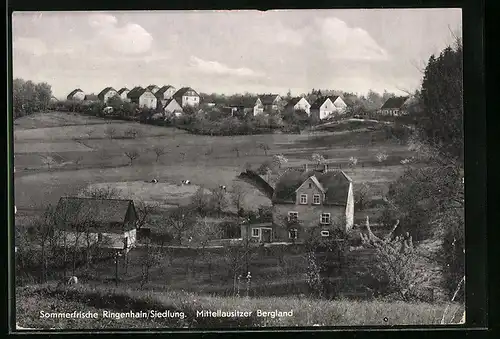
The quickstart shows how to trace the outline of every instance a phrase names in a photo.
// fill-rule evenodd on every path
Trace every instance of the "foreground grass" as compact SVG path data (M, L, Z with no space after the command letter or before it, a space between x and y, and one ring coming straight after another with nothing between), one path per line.
M332 326L358 326L369 325L374 326L438 324L447 304L439 304L343 300L333 301L286 297L280 298L246 298L206 296L183 292L153 292L116 288L89 287L82 285L76 287L60 288L45 284L17 288L16 304L17 320L20 326L36 328L77 329L149 328L229 328L256 327ZM136 319L132 318L108 319L101 316L103 310L119 312L155 310L161 312L168 310L172 312L184 312L186 318ZM40 311L57 312L91 311L99 314L99 319L40 319ZM252 311L251 317L229 318L196 317L196 312L201 310L222 311ZM257 310L268 311L293 311L293 315L288 317L256 317ZM460 305L454 304L448 309L449 313L460 312Z

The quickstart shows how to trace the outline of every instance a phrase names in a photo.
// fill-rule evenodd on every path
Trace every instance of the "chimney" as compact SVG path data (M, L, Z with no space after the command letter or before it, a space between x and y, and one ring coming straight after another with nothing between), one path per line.
M324 166L324 171L322 172L327 173L328 171L328 164L325 163Z

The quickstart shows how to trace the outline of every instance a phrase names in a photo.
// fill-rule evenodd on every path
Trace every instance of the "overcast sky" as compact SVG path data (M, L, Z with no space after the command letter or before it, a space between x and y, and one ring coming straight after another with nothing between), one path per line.
M381 92L385 89L396 92L400 89L413 90L419 87L422 75L418 70L432 53L437 53L453 40L450 30L461 30L461 13L460 9L349 10L331 10L255 11L166 11L130 12L18 12L13 15L13 76L51 84L55 97L64 97L73 89L80 88L87 93L97 93L108 85L115 88L154 85L190 86L201 92L231 94L237 92L273 92L285 94L289 88L294 95L307 92L312 88L331 89L364 93L371 89Z

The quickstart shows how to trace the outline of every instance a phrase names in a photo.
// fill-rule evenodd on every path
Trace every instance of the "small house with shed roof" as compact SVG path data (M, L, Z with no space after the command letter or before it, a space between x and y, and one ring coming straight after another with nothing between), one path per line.
M111 87L107 87L101 91L98 95L99 100L106 102L111 98L117 95L117 91L113 88Z
M239 96L231 99L228 106L230 108L232 115L236 112L251 113L255 115L261 112L259 104L261 104L260 99L256 97L252 96Z
M378 112L382 115L398 116L406 114L407 110L407 106L406 106L409 101L409 97L407 96L402 96L398 97L394 97L387 99Z
M85 96L85 94L82 90L78 88L70 92L67 97L67 100L77 100L81 101L84 100Z
M103 247L108 248L128 250L136 244L136 225L137 215L133 200L115 199L103 199L72 197L61 197L56 207L57 227L63 234L61 244L73 247L76 245L80 247L88 246L89 242L93 244L99 244Z
M346 232L353 227L354 217L354 200L352 179L340 170L329 170L327 164L321 169L308 170L307 166L303 169L291 169L281 176L274 189L272 200L272 209L273 219L272 224L262 227L249 225L250 236L261 241L282 242L299 242L305 240L311 230L318 233L317 237L329 237L332 231L342 231Z

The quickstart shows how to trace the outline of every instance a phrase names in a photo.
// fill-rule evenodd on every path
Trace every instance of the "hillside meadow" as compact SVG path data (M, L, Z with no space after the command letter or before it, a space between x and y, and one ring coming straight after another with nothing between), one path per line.
M62 195L73 195L94 184L122 187L128 182L144 183L154 178L165 184L178 185L181 180L188 179L195 185L211 190L221 185L232 186L237 175L249 164L256 166L272 159L274 154L284 154L288 159L288 166L298 166L309 161L313 153L318 152L326 157L331 167L340 167L353 178L355 187L362 182L371 187L371 192L375 199L385 192L389 182L395 179L404 169L398 161L413 154L406 147L390 140L383 140L380 131L316 132L297 134L277 134L219 137L193 135L179 129L140 124L135 122L115 121L60 112L52 112L23 117L16 120L14 128L15 178L15 193L16 205L19 211L37 209L49 203L55 204ZM268 205L269 201L248 185L251 206ZM378 163L375 156L383 151L390 156L385 163ZM124 153L137 150L139 157L131 163ZM349 157L358 158L358 166L353 169L346 166ZM138 131L135 138L125 137L128 130ZM165 152L157 158L154 148L162 148ZM111 128L116 132L112 138L105 132ZM262 144L270 146L267 153L258 146Z
M329 301L305 298L283 297L278 298L268 297L253 298L217 297L179 291L160 292L142 291L120 288L89 287L83 286L58 288L50 284L21 287L16 290L16 308L17 322L21 327L52 329L113 329L136 328L186 328L195 329L236 328L338 326L375 326L439 324L446 308L446 314L455 314L454 319L448 319L448 323L456 322L457 314L461 316L461 306L457 304L440 304L345 300ZM161 312L167 311L184 313L184 319L176 318L135 319L131 318L115 319L103 318L101 313L105 310L119 312L155 310ZM74 312L76 309L99 313L97 319L40 319L40 312ZM237 318L225 317L196 317L196 311L211 310L252 312L251 316ZM280 317L256 317L258 311L293 311L292 316Z

